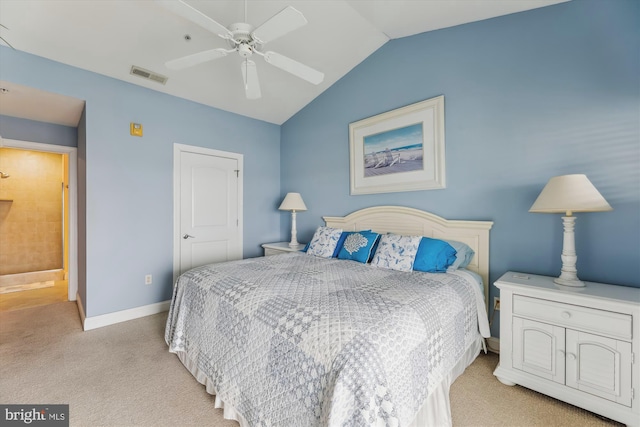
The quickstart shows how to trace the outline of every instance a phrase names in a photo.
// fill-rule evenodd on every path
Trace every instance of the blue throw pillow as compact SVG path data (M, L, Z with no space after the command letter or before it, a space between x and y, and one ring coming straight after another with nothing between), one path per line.
M377 238L371 250L370 255L370 256L367 262L371 262L374 256L379 245L381 239L379 238Z
M346 234L343 245L339 252L338 257L340 259L353 260L363 263L367 263L371 255L373 246L377 241L380 235L370 231L361 231L357 232L347 232L342 234Z
M354 232L342 232L342 233L337 243L336 248L332 256L334 258L338 258L340 252L343 246L345 240L348 235ZM370 228L369 230L362 230L359 232L371 232Z
M456 250L447 242L440 240L423 237L420 242L413 266L413 270L427 272L446 272L447 268L456 261Z
M350 232L342 232L342 233L338 241L334 252L332 256L333 258L337 258L346 238L349 233Z

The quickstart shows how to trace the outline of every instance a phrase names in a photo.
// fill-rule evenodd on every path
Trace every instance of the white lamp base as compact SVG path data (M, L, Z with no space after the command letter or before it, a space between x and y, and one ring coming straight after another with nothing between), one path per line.
M291 241L289 244L290 247L295 247L299 246L299 242L297 240L296 218L296 211L292 209L292 220L291 237Z
M555 279L554 278L554 283L565 286L574 287L584 287L586 286L584 282L580 280L569 280L563 279L560 277Z
M561 274L559 278L553 279L555 283L560 285L574 287L584 287L585 283L578 279L576 266L577 260L577 256L575 250L575 235L574 231L575 227L575 217L571 216L562 217L564 229L563 240L563 248L561 257L562 263Z

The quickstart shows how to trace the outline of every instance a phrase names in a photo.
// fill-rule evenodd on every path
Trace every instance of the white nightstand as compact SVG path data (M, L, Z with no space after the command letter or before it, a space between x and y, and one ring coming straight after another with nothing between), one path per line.
M495 284L500 290L500 362L494 373L503 384L510 385L518 384L631 426L640 426L640 325L640 288L627 287L588 282L584 288L573 288L556 285L551 277L520 273L507 272Z
M265 256L275 255L290 252L295 252L300 251L305 248L305 244L301 244L297 246L293 247L289 246L289 242L279 242L275 243L268 243L260 245L263 247Z

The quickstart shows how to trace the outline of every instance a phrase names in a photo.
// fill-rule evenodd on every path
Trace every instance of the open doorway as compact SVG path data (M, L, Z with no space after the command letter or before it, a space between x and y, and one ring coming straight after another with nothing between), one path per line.
M6 177L0 179L0 257L2 261L0 269L0 311L17 309L76 299L77 287L77 253L76 148L4 139L0 148L0 170Z

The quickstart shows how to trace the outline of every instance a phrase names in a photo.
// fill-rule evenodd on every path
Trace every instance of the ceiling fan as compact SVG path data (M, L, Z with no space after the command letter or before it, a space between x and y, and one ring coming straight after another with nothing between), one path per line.
M231 53L237 52L244 60L241 65L241 70L245 87L245 91L247 99L257 99L261 97L261 93L256 64L251 58L255 54L264 58L266 62L313 84L320 84L324 78L324 74L308 66L273 51L263 52L263 45L307 24L307 21L301 12L290 6L279 12L257 28L245 22L232 24L227 28L191 6L180 0L154 0L168 10L201 26L229 42L230 49L218 48L204 51L168 61L165 65L171 69L182 69L224 57ZM246 22L247 6L245 0L245 20Z

